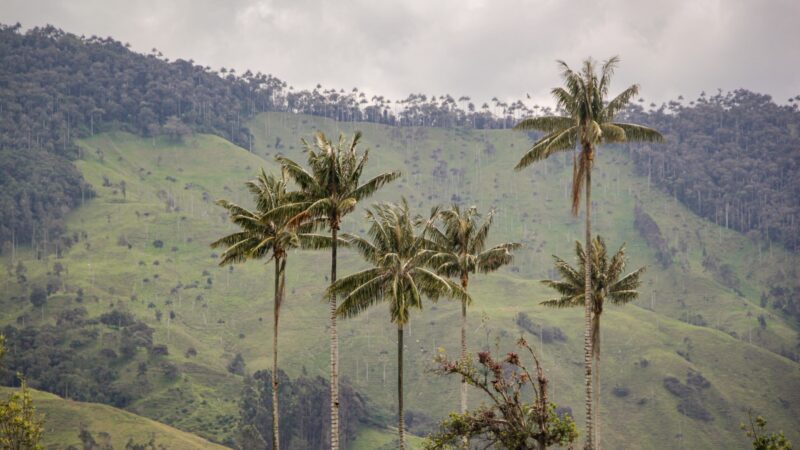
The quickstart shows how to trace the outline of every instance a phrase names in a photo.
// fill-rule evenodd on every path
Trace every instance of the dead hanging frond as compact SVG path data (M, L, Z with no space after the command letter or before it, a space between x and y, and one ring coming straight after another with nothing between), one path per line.
M589 152L584 150L574 157L572 191L572 198L571 211L573 215L577 216L579 211L582 194L587 173L591 167L591 161Z

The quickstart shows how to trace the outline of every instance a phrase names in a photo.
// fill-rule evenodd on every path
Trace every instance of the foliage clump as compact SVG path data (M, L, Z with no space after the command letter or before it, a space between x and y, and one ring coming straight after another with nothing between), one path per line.
M479 439L488 447L495 445L511 449L534 448L544 449L556 445L571 447L578 435L575 423L569 414L557 415L555 404L549 401L547 391L548 380L545 376L538 357L524 338L520 338L517 345L529 353L534 362L533 373L522 363L519 354L510 351L502 360L497 360L488 352L479 352L477 368L470 359L450 360L444 354L437 357L438 367L437 372L445 375L456 374L465 378L469 384L484 392L491 399L490 403L464 413L452 413L440 425L440 430L430 435L425 445L428 450L456 448L462 445L464 439ZM533 391L533 402L525 402L523 392L529 386Z
M37 414L33 402L31 392L28 388L25 379L18 375L21 383L20 389L6 399L0 401L0 448L6 449L37 450L44 448L39 444L43 431L43 417ZM5 337L0 334L0 360L5 353Z
M770 433L766 431L767 421L761 416L757 416L753 419L752 412L748 412L748 424L743 423L739 426L744 431L747 436L752 439L753 450L792 450L791 442L787 440L782 431Z

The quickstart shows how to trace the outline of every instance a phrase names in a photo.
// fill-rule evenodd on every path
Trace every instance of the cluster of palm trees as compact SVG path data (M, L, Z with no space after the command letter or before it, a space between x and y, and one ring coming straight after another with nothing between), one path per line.
M403 405L403 329L409 322L411 309L421 309L423 296L434 301L445 296L461 302L461 356L467 358L466 333L466 309L471 300L467 291L471 274L491 272L511 262L517 242L487 246L493 211L482 217L475 207L434 208L427 217L412 214L406 201L376 204L367 210L366 219L369 226L365 237L339 232L343 218L355 209L357 204L400 176L399 172L385 172L362 183L361 179L369 154L357 150L362 135L358 132L349 140L342 136L335 142L318 132L311 143L302 140L307 156L307 167L285 157L277 158L282 168L280 178L262 172L247 185L257 203L252 211L224 200L217 202L226 209L240 230L211 244L215 247L227 247L219 263L226 264L265 258L275 263L273 373L277 373L278 321L284 296L287 249L331 249L331 283L324 295L329 301L330 332L331 449L339 449L338 359L337 317L354 317L376 303L387 302L392 323L397 327L398 355L398 430L401 449L405 447ZM566 112L566 116L541 116L522 120L514 129L541 131L545 133L522 158L516 168L520 170L557 152L579 149L574 161L572 212L577 215L583 187L586 192L586 253L578 243L579 269L574 269L558 258L556 267L565 279L545 281L562 296L545 304L558 307L584 305L585 313L586 448L597 448L594 428L592 363L599 364L599 319L604 298L619 304L635 299L641 269L623 278L624 252L622 248L608 263L603 239L591 240L591 171L596 149L602 143L662 140L659 132L639 125L614 122L614 116L639 92L635 84L610 101L605 100L617 60L616 56L603 63L598 76L593 61L588 59L578 73L559 61L565 86L552 89L559 110ZM337 251L339 244L353 248L370 266L337 281ZM273 377L273 448L279 449L277 377ZM467 384L462 378L461 411L466 409ZM298 187L294 192L287 188L289 179Z

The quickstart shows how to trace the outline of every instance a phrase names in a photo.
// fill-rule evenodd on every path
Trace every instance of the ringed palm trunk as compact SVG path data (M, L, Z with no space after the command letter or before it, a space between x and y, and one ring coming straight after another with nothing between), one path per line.
M398 422L399 444L399 450L405 450L405 431L403 399L403 325L398 323L398 405Z
M467 324L467 309L466 300L462 298L461 305L462 310L461 325L461 360L465 361L467 357L466 328ZM467 410L467 387L466 378L462 376L461 385L461 413L465 413ZM461 282L462 287L466 293L468 285L468 275L462 273ZM462 447L466 449L469 447L469 441L467 437L463 437L462 442Z
M336 323L336 315L337 303L336 294L330 296L330 322L331 336L330 359L331 372L330 377L330 403L331 409L330 413L331 431L331 450L339 450L339 410L338 379L338 363L339 359L338 338ZM336 276L338 225L334 223L331 227L332 240L331 247L332 251L331 272L331 286L336 282Z
M593 370L594 381L593 381L595 422L594 425L595 434L594 438L595 450L601 450L600 438L601 420L601 414L600 412L601 406L600 359L600 320L601 314L594 314L593 321L593 338L592 347L594 361Z
M586 414L586 425L587 429L584 449L589 450L594 450L593 438L594 434L593 424L592 391L592 340L591 336L592 324L592 292L591 273L592 255L591 228L591 170L593 151L591 144L586 144L584 148L587 167L585 173L585 200L586 206L585 229L585 247L586 251L585 260L585 292L585 322L584 345L585 387L586 396L585 400Z
M285 271L286 261L285 257L276 257L275 262L275 286L274 309L273 338L273 355L272 378L272 432L273 437L272 442L274 450L280 450L279 425L278 386L278 330L280 310L285 292Z
M466 329L467 323L467 309L466 300L462 299L461 304L461 310L462 314L461 319L461 357L462 361L466 360L467 354ZM462 376L461 385L461 406L461 412L464 413L467 409L467 389L466 378ZM462 287L466 293L468 285L468 275L462 273L461 282ZM466 444L466 437L464 441Z

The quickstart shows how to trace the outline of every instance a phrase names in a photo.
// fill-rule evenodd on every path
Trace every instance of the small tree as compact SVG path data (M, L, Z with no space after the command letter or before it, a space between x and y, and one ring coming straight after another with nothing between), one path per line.
M170 139L174 141L181 142L184 137L190 135L192 131L185 123L175 116L170 116L163 127L163 131Z
M459 447L465 438L478 438L484 440L487 447L496 445L508 449L536 448L543 449L556 445L571 447L578 435L574 421L569 415L558 416L555 405L549 401L547 391L548 381L545 376L538 357L523 337L516 344L529 353L534 363L533 375L521 362L518 353L509 352L503 360L497 362L488 351L478 353L480 368L476 368L472 361L463 359L451 360L444 355L437 356L438 373L448 375L457 373L488 396L491 402L464 413L452 413L440 425L440 431L430 435L426 444L426 449L442 449ZM522 390L529 385L533 392L533 401L529 404L522 399Z
M34 307L43 307L47 300L47 292L40 286L35 286L32 290L29 298L31 303Z
M41 416L37 415L33 403L31 393L24 378L20 376L21 386L19 391L15 392L7 399L0 401L0 448L5 449L38 450L43 448L39 443L43 430L43 420ZM0 334L0 360L5 353L5 337Z
M768 433L766 430L767 421L761 416L752 417L752 411L748 411L748 424L742 423L740 427L748 437L752 439L753 450L792 450L791 442L786 439L783 432L773 433Z
M245 363L244 359L241 354L242 353L237 353L228 365L227 369L230 373L240 375L245 375Z

